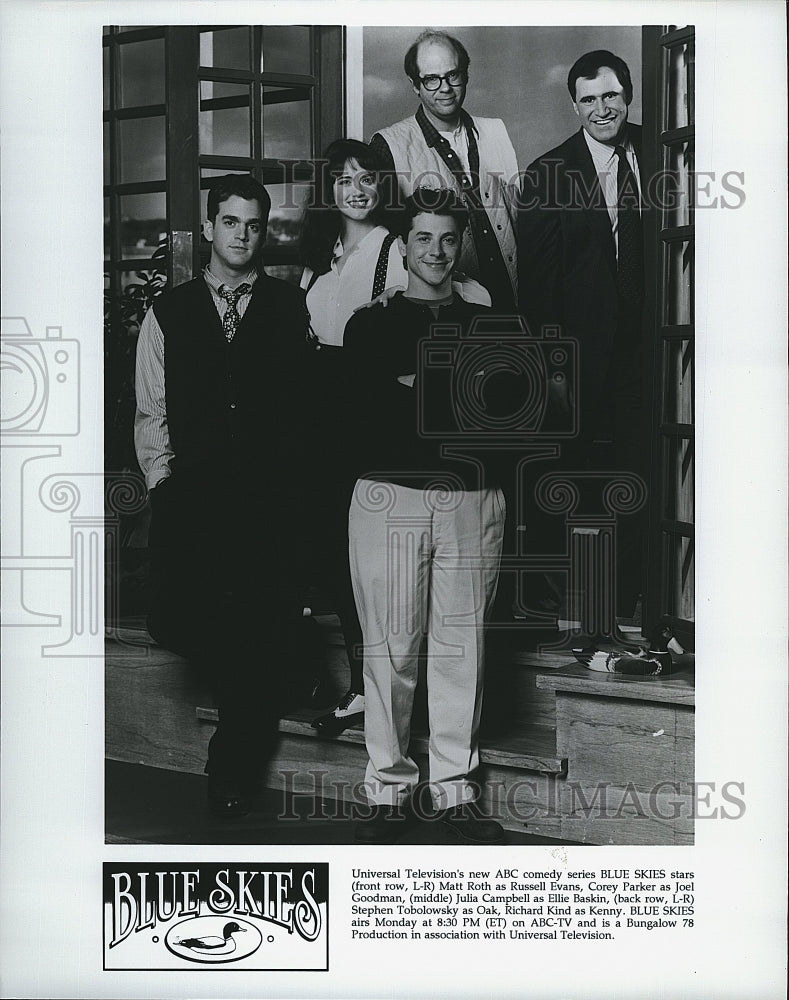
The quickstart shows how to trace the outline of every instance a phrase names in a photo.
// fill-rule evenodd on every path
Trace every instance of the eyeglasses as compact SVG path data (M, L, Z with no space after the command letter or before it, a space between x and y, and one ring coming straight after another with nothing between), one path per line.
M444 75L430 74L419 77L421 85L428 91L438 91L445 80L449 86L456 87L466 82L466 74L463 70L455 69Z

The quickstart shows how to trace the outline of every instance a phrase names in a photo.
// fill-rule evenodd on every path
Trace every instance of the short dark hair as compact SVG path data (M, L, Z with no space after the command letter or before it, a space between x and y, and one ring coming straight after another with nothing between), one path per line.
M318 274L326 273L330 267L335 243L341 231L341 217L335 202L333 188L336 177L341 174L347 161L354 159L362 169L376 175L378 191L378 202L370 215L370 220L376 224L390 228L389 214L392 209L392 189L397 187L395 176L386 171L381 158L373 147L356 139L341 138L331 143L315 166L315 183L314 198L305 213L300 249L301 262Z
M412 228L414 219L421 214L431 214L450 217L455 220L459 235L463 233L468 223L468 213L463 204L454 191L444 188L416 187L410 196L406 198L403 211L398 219L398 233L405 241Z
M576 83L579 78L588 79L594 79L602 68L611 68L623 90L626 103L630 104L633 94L633 87L630 71L624 60L607 50L594 50L583 55L575 62L569 72L567 83L572 101L576 102Z
M258 201L262 217L261 221L265 227L271 208L271 199L264 186L250 175L227 174L212 180L208 193L207 214L209 221L214 222L218 213L219 205L234 195L246 200Z
M422 32L409 48L404 57L404 69L405 73L415 86L419 87L419 72L417 64L417 54L419 45L423 42L434 41L439 41L447 43L454 48L458 58L458 68L466 78L470 61L470 57L464 45L456 38L443 31L427 30Z

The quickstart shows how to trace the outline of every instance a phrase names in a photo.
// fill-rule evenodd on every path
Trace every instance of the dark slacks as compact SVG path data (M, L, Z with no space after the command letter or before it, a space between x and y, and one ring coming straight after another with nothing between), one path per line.
M299 536L298 498L278 483L260 485L247 478L224 474L218 483L203 475L176 472L151 492L152 517L149 543L152 556L152 586L149 627L152 637L162 645L202 665L210 679L220 721L210 744L208 770L255 778L262 772L275 747L278 721L287 684L293 676L295 637L303 606L303 544Z
M547 562L566 553L568 543L564 515L543 511L534 494L535 484L543 475L557 473L599 474L604 477L622 473L635 474L646 482L649 463L649 444L645 425L641 324L640 311L623 312L622 320L609 350L603 351L583 339L582 332L568 331L577 338L579 355L578 394L572 401L568 396L549 397L546 428L570 426L569 406L575 408L578 432L572 439L557 435L558 457L529 462L525 469L517 521L526 524L525 550L530 554L544 557ZM630 617L638 595L643 592L647 519L645 507L636 512L618 515L616 527L616 593L612 595L618 616ZM596 477L584 487L580 479L583 506L591 513L603 513L600 485ZM528 593L519 595L525 607L531 607ZM552 443L548 432L545 443ZM514 540L508 544L514 550Z

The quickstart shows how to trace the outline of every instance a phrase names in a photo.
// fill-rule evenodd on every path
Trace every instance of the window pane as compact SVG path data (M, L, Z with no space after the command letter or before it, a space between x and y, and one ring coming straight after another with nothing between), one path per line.
M693 191L692 172L694 168L694 152L693 143L686 143L667 150L667 164L668 168L663 189L660 193L661 203L664 208L663 227L667 228L690 225L692 221L691 214L693 203Z
M166 269L157 261L156 266L146 267L138 271L123 271L120 275L120 286L121 290L119 302L121 317L121 331L124 336L136 337L143 319L155 298L165 286L167 278Z
M149 259L167 233L166 212L166 197L164 192L121 196L120 203L122 257L131 259L140 258Z
M692 95L694 80L694 51L693 42L669 47L667 54L668 70L666 77L667 94L666 109L666 128L670 130L687 126L693 123Z
M249 157L251 153L250 104L250 88L246 85L201 81L200 88L201 97L199 126L200 136L200 153L206 155L239 156Z
M109 47L103 47L103 104L104 110L110 109L110 52Z
M118 54L120 61L120 90L118 107L128 107L165 103L164 64L164 39L155 39L118 46Z
M684 536L663 534L663 565L666 571L665 582L664 604L667 613L688 621L695 621L694 596L694 559L693 540Z
M664 244L666 275L666 294L664 322L669 325L689 324L693 322L693 242L673 242Z
M103 182L106 186L111 183L110 170L110 124L105 122L103 125L103 153L104 167Z
M103 200L104 204L104 261L108 260L111 255L111 237L110 214L110 200L106 196Z
M270 213L266 246L296 246L299 240L304 209L311 191L311 186L304 183L284 183L282 184L266 184L266 189L271 197L272 205Z
M264 26L261 59L261 72L311 75L311 61L310 30L308 26Z
M118 182L123 183L143 181L163 180L166 176L165 151L165 117L122 120L118 121Z
M297 159L312 157L310 88L264 86L263 91L262 124L263 146L263 157L268 158L288 158Z
M692 439L671 436L663 439L663 517L693 525L694 513L694 476L693 443Z
M671 340L664 343L664 395L662 421L666 423L679 423L692 424L694 419L693 388L693 342L689 340Z
M245 70L251 70L249 27L235 27L224 30L206 31L200 33L200 65L206 67Z

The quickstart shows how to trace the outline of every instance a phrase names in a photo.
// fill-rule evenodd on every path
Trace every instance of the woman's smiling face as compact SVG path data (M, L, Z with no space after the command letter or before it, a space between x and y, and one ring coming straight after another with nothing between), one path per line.
M374 209L378 201L378 188L375 174L361 167L355 159L352 158L346 161L341 172L335 179L333 189L335 204L342 215L351 220L364 221Z

